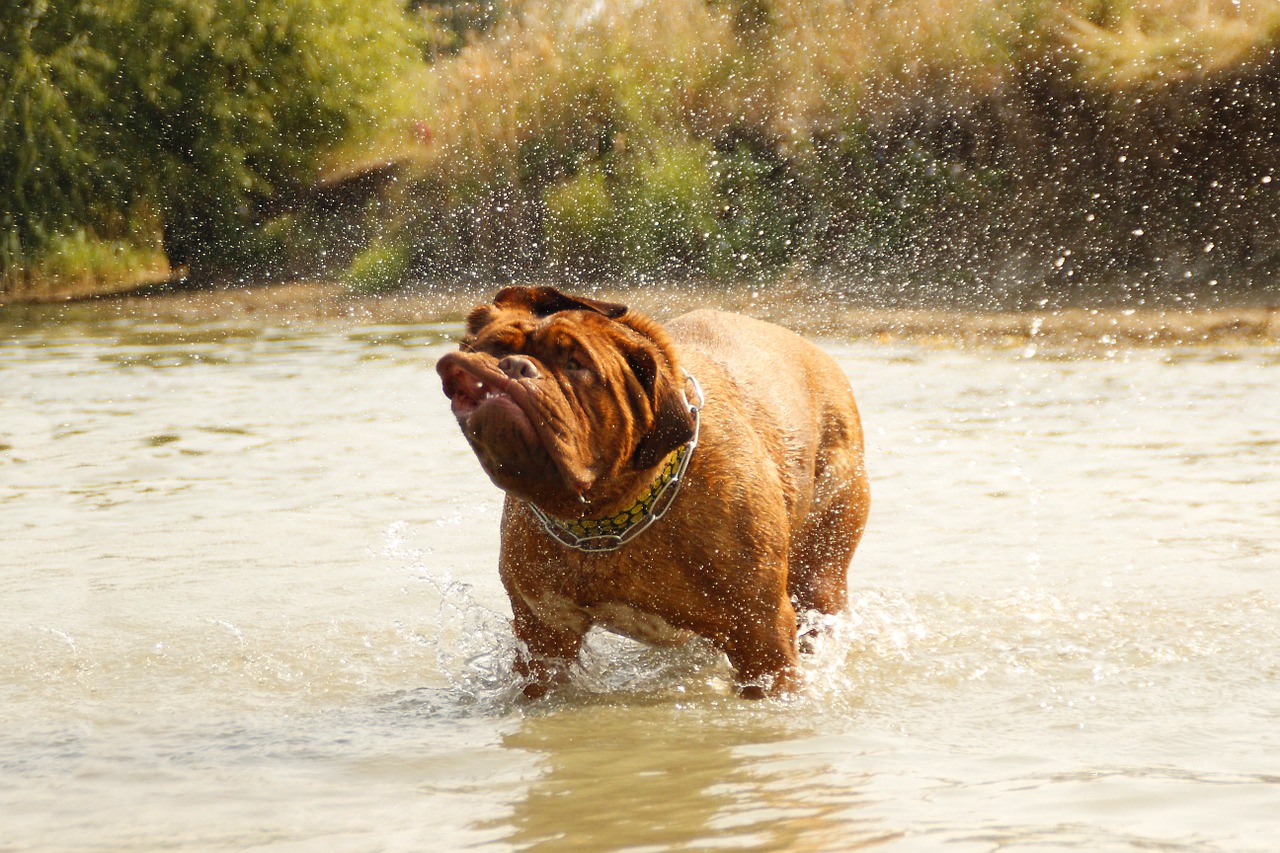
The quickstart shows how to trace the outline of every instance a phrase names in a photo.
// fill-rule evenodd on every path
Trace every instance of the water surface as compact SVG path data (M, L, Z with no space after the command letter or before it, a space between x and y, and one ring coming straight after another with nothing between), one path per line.
M88 306L0 313L0 709L0 850L342 850L857 849L1269 850L1280 835L1280 354L1275 347L1127 349L1082 353L826 341L859 392L876 503L852 572L850 610L808 667L809 692L793 701L744 702L731 695L728 666L707 647L657 651L594 633L573 686L548 702L525 704L507 671L514 644L496 568L499 499L458 434L432 368L458 326L242 317L190 324Z

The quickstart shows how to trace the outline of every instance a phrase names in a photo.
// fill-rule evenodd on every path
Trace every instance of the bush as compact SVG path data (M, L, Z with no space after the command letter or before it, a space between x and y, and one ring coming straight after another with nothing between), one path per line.
M80 223L103 224L94 203L108 192L110 170L99 165L90 134L92 118L111 107L110 93L106 89L113 62L99 41L83 36L92 30L99 16L79 4L29 2L5 5L0 16L0 176L0 272L34 257L60 233Z
M718 201L713 149L706 142L670 141L609 159L608 164L593 162L571 177L545 189L541 197L545 210L543 230L550 263L570 274L594 278L616 275L682 275L712 272L716 265L716 251L724 246L716 216Z
M794 167L775 153L740 142L720 154L714 164L717 193L721 202L719 231L721 240L712 273L723 276L750 276L776 272L801 254L804 248L802 225L804 217L793 189L796 185Z
M415 232L430 244L437 274L575 275L766 275L799 266L835 268L890 282L919 276L1071 275L1089 257L1102 272L1168 263L1172 250L1213 242L1214 257L1275 267L1280 204L1274 173L1280 5L1262 0L1028 0L1016 3L968 0L652 0L642 3L528 0L451 55L437 57L408 94L432 128L432 142L417 153L409 181L434 186L429 215L418 217L410 194L401 217L433 223ZM523 269L484 260L493 246L524 241ZM1067 246L1076 262L1054 265ZM527 228L517 227L513 211L525 211Z
M410 248L403 242L391 240L376 240L355 256L342 278L344 284L352 291L369 294L385 293L396 289L405 283L410 267L412 256Z
M716 218L717 200L712 165L714 151L708 143L696 141L677 141L656 144L627 163L618 195L623 260L628 269L644 274L677 275L704 273L710 271L713 251L719 240L719 226Z
M0 27L0 172L15 178L0 187L7 239L0 249L0 266L37 257L57 233L80 226L108 237L124 229L140 203L159 213L169 260L201 276L233 272L255 254L253 231L314 175L320 153L373 117L371 97L415 58L409 23L400 0L127 0L107 4L82 0L20 0L4 7Z
M622 246L619 233L619 216L603 169L597 164L593 164L576 175L544 191L543 198L545 208L544 233L551 263L570 274L592 278L609 276L619 272Z

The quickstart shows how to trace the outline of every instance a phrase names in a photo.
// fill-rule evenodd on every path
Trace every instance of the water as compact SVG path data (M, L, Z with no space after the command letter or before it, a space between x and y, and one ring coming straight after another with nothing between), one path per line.
M249 316L186 324L102 305L0 314L0 709L0 851L257 850L392 851L448 850L889 849L1269 850L1280 836L1280 354L1276 347L1127 349L1083 353L828 341L855 384L867 428L875 507L852 573L851 610L807 667L810 688L800 699L751 703L732 696L728 666L706 646L658 651L594 633L572 687L546 703L524 704L507 670L514 646L496 570L498 499L457 432L432 367L458 326Z

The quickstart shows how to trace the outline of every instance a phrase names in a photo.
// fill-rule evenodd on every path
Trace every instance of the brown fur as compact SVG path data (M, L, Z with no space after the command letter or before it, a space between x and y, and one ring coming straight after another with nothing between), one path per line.
M846 377L828 355L788 330L749 318L699 310L662 326L619 305L565 295L551 288L514 287L472 311L460 350L441 358L438 369L464 432L490 478L508 494L502 518L500 573L512 603L515 632L526 648L516 663L534 697L563 676L593 624L651 642L678 642L693 635L706 637L727 653L744 696L786 691L797 687L797 611L839 612L847 601L846 572L865 525L869 502L859 415ZM704 392L699 442L678 495L666 516L618 551L583 554L553 541L531 511L528 502L559 518L605 517L627 507L648 489L665 457L693 435L682 368L696 377Z

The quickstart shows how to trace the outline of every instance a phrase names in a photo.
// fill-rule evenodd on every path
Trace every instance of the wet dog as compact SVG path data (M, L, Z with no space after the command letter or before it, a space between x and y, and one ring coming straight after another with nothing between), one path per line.
M499 570L513 609L515 634L524 644L515 666L532 698L564 679L587 631L595 625L653 644L680 643L698 634L726 653L742 695L754 697L791 691L799 685L797 612L837 613L847 604L847 569L864 528L870 502L859 414L846 376L829 356L789 330L741 316L700 309L662 325L621 305L564 294L550 287L509 287L471 312L459 347L436 365L458 423L489 478L505 492Z

